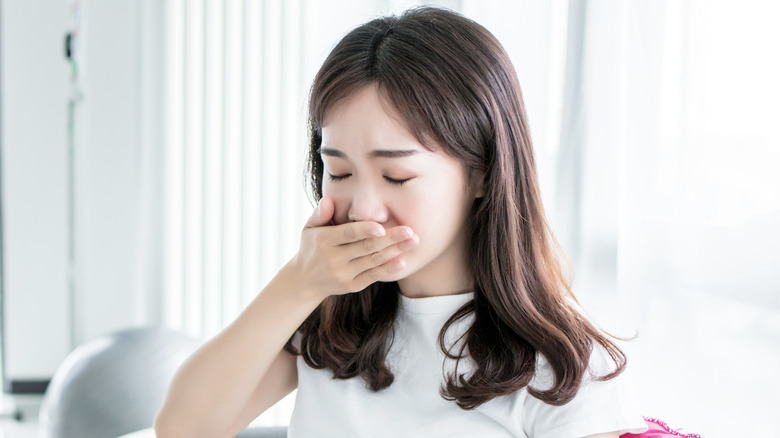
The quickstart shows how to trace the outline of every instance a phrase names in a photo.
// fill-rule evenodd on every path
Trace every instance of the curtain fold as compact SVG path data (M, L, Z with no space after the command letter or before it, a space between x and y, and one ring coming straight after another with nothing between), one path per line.
M164 216L166 220L165 323L205 338L211 337L232 321L295 250L299 231L308 208L303 190L303 154L305 150L305 132L300 67L302 54L300 1L239 1L213 2L172 0L167 3L167 61L165 193Z

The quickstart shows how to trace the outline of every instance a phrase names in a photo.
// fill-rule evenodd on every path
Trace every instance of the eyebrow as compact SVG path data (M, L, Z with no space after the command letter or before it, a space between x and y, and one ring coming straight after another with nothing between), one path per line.
M372 158L394 158L407 157L418 153L418 150L373 150L368 155ZM319 154L323 155L347 159L346 154L339 150L330 148L319 148Z

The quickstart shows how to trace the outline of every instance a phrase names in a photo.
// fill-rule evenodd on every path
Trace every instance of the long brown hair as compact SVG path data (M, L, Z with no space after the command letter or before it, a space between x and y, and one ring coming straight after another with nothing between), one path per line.
M431 140L463 163L468 175L484 175L484 196L475 200L467 227L468 252L474 276L475 298L457 311L444 325L439 336L440 349L459 363L466 347L474 365L468 376L451 374L441 389L442 396L465 409L473 409L490 400L527 387L530 395L555 406L571 401L581 386L593 348L599 344L615 362L614 371L598 379L610 379L624 370L626 358L620 349L576 310L571 288L561 264L565 259L546 219L541 199L528 124L516 73L505 50L488 30L453 11L421 6L399 15L375 19L351 31L334 47L314 79L309 102L309 174L314 200L322 198L323 163L319 154L322 122L329 108L368 84L377 84L381 95L396 108L420 143L429 147ZM385 362L398 304L398 285L394 282L373 284L361 292L327 297L300 327L301 347L299 352L289 341L285 347L290 353L301 354L308 365L318 369L329 368L339 380L361 376L375 392L391 385L394 377ZM474 318L459 351L453 353L444 344L444 334L452 324L472 314ZM545 357L555 378L553 386L542 391L528 386L535 373L538 353Z

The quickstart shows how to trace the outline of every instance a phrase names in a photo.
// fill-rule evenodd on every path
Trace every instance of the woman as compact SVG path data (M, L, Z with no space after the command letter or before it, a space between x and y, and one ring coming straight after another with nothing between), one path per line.
M625 357L618 347L579 313L557 256L559 252L542 207L529 130L517 77L507 55L496 39L483 27L455 13L428 7L409 10L399 17L379 18L354 29L336 45L315 77L309 101L311 188L319 204L303 230L299 251L233 323L193 355L177 373L155 425L158 436L233 436L270 406L297 387L296 403L288 436L439 436L604 438L647 429L641 416L632 408L617 377L625 368Z

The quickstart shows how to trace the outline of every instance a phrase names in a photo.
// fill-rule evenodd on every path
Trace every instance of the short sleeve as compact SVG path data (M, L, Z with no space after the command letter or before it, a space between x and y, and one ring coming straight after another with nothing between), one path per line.
M622 433L642 433L648 428L624 380L624 376L620 375L608 381L598 381L593 378L607 374L615 367L604 348L595 349L590 361L589 373L577 394L570 402L562 406L549 405L529 395L523 406L525 432L529 438L577 438L618 431ZM537 374L530 386L534 388L543 389L552 385L552 373L549 365L544 359L540 359L537 368Z

